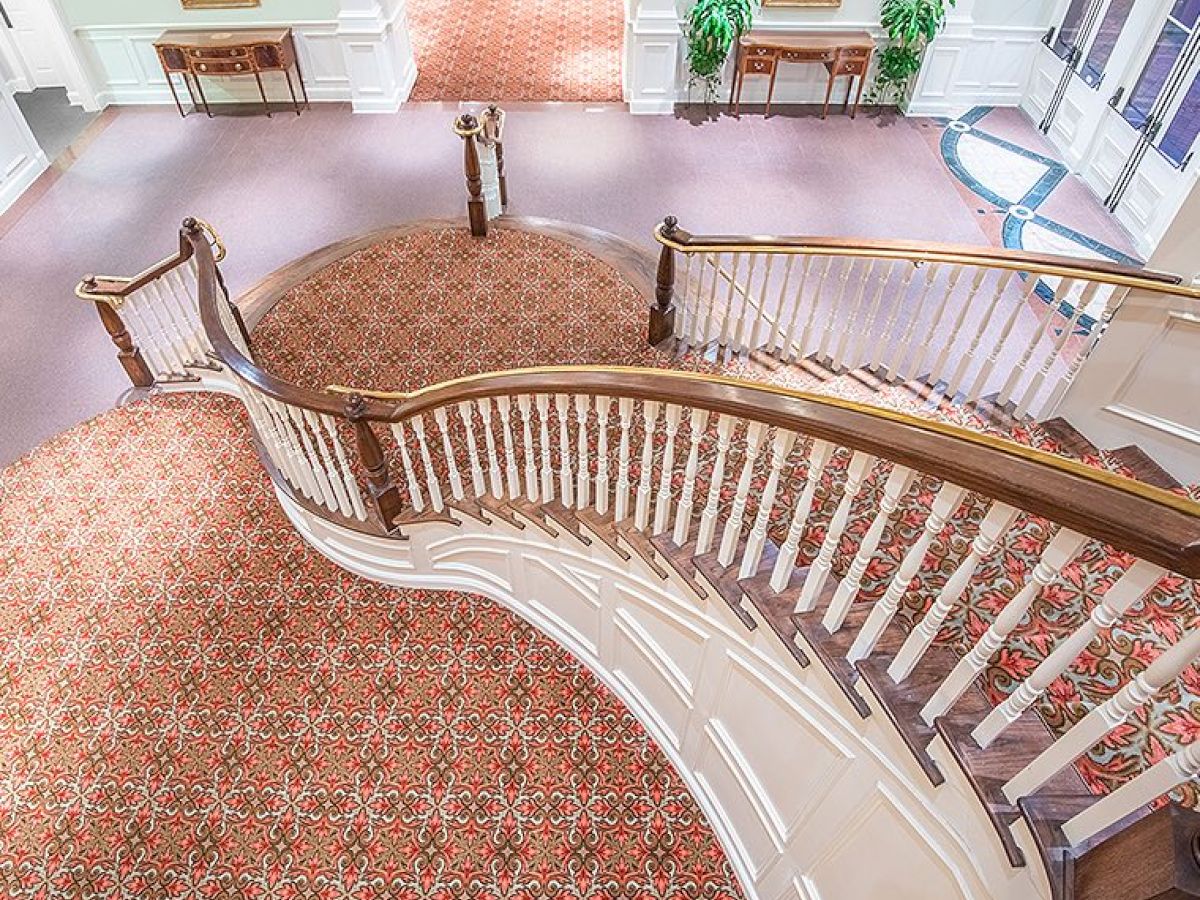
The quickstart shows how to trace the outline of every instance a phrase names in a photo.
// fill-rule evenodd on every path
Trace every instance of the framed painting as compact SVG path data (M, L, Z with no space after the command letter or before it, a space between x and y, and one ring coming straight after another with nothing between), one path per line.
M261 0L181 0L183 9L212 9L235 8L249 8L261 6Z
M798 7L821 8L837 8L841 6L841 0L762 0L763 6L770 7Z

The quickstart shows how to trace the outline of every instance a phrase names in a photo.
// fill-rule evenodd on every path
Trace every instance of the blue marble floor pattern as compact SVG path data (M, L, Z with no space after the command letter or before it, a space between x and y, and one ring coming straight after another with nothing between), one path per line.
M978 126L993 108L979 105L955 120L942 119L945 126L940 145L944 162L961 183L1005 216L1000 230L1005 248L1104 259L1127 265L1141 265L1140 260L1039 213L1039 209L1069 174L1068 168L1059 161L991 134ZM1069 292L1072 296L1055 299L1055 280L1042 279L1036 287L1036 295L1049 304L1056 304L1061 314L1069 319L1074 317L1077 291ZM1090 333L1103 309L1103 302L1090 305L1079 318L1077 328L1080 333Z

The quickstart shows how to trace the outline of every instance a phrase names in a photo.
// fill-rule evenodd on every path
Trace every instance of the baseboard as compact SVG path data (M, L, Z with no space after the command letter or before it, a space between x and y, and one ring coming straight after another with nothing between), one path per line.
M675 112L676 101L672 99L630 99L628 103L630 113L636 115L669 115Z

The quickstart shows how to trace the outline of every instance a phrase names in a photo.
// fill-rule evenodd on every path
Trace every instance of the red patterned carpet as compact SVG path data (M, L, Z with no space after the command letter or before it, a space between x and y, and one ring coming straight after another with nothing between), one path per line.
M0 887L3 897L557 898L733 898L741 896L722 851L683 783L628 711L567 654L499 606L481 597L388 589L349 575L307 548L283 516L249 447L249 436L236 400L176 394L117 409L57 437L0 474Z
M413 100L498 102L509 101L621 102L621 55L624 24L621 0L411 0L408 6L408 20L418 66L418 78L412 94Z

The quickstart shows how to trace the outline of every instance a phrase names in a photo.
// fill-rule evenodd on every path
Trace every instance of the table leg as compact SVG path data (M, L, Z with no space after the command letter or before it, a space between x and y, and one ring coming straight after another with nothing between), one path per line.
M852 74L848 77L846 96L843 106L843 113L848 112L853 89L855 76Z
M195 75L195 87L201 99L206 115L211 118L212 114L205 93L204 95L201 79L199 75Z
M290 74L290 69L286 68L285 67L284 72L287 82L297 117L301 112Z
M261 74L256 70L254 73L267 117L272 117L269 104L265 92L264 86L261 78Z
M827 118L828 109L835 80L835 74L836 69L830 70L822 115L821 117L823 120Z
M851 119L855 118L860 105L864 89L866 73L865 72L859 76L859 85L853 108L851 114Z
M310 105L299 61L299 56L295 53L293 47L293 63L295 67L297 76L304 102L305 108L309 108Z
M174 82L172 73L164 69L164 73L168 82L169 88L178 111L181 117L185 117Z
M769 117L770 113L770 108L776 76L778 69L778 60L772 69L769 82L764 115L764 119Z
M733 107L733 113L736 118L740 118L740 99L745 77L745 72L740 71L740 63L739 70L736 86L736 92Z

